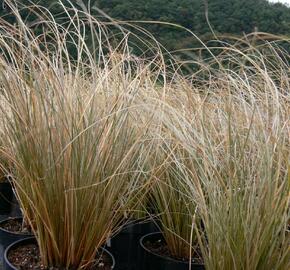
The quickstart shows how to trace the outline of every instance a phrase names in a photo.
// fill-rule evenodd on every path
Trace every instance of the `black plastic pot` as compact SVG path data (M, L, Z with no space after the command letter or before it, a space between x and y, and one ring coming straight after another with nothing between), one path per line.
M119 233L111 239L110 246L109 250L112 252L117 262L118 267L116 268L119 270L140 270L141 250L139 243L140 238L145 234L159 231L158 226L151 220L136 220L125 225Z
M9 181L5 181L0 183L0 215L8 215L12 211L13 201L13 191L11 183Z
M7 221L8 220L15 219L20 221L21 223L23 219L22 217L11 217L13 218L8 218L0 222L0 245L3 249L3 250L12 243L18 240L19 240L32 236L32 234L15 233L15 232L8 231L2 228L1 227L1 223L3 223Z
M17 248L17 247L33 243L33 244L37 244L36 239L35 237L30 237L28 238L22 239L15 242L8 246L5 251L4 255L3 270L19 270L19 269L12 265L10 261L8 259L8 255L11 250ZM115 260L113 256L110 252L105 249L102 249L102 251L106 253L111 259L112 263L111 270L115 269Z
M144 244L149 241L149 242L153 242L164 239L161 232L157 233L154 233L148 234L144 236L140 239L140 245L142 249L142 268L140 269L147 270L189 270L189 262L181 261L172 258L159 255L154 253L145 246ZM204 265L200 264L191 263L191 269L194 270L205 270Z

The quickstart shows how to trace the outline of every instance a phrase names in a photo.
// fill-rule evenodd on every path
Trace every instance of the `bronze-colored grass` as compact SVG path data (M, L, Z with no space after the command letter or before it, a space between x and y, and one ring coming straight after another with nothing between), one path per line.
M242 270L265 269L290 269L289 196L289 56L274 42L248 43L247 38L238 40L232 45L220 42L220 47L211 48L203 47L211 58L191 61L200 68L188 76L181 75L183 62L173 61L166 67L160 44L144 42L150 52L150 58L145 59L146 53L138 57L130 53L128 36L132 34L113 21L104 24L89 15L74 8L63 8L69 24L59 25L46 10L34 7L40 15L37 23L46 30L37 36L27 26L16 8L10 5L19 23L15 26L1 20L0 50L1 132L5 132L5 147L1 151L6 159L13 163L13 174L17 193L27 221L35 232L40 248L43 263L48 266L60 266L66 269L87 269L93 261L96 251L118 229L128 216L144 206L145 197L153 200L166 242L173 256L191 260L195 250L199 250L206 269ZM116 27L124 37L118 43L116 33L109 27ZM150 34L137 27L143 34ZM89 47L87 40L94 41Z
M65 9L72 22L67 28L46 17L42 18L41 23L47 31L37 36L27 27L15 8L11 6L19 24L14 26L2 21L3 28L0 39L1 55L0 76L1 98L6 104L0 108L5 118L4 128L9 140L9 147L6 153L15 167L14 180L18 196L26 219L36 236L44 265L62 267L66 269L87 269L93 263L96 252L119 227L125 218L124 214L143 185L144 169L150 145L147 141L146 133L150 122L150 112L143 109L144 101L138 90L154 88L157 79L145 76L150 73L150 63L131 58L127 51L126 39L115 48L111 46L107 38L105 27L87 14L85 18L80 17L85 15L72 8L72 15ZM91 31L96 43L98 63L85 42L85 31ZM77 52L77 58L72 58L69 52L74 47ZM92 24L87 28L83 26L88 20ZM130 65L137 67L131 70ZM36 9L40 14L42 9Z
M166 181L175 185L172 192L177 190L183 194L183 198L191 198L196 208L191 214L192 221L205 264L207 269L288 269L290 252L289 247L290 236L287 227L289 223L289 116L289 64L284 61L280 51L272 45L265 44L263 50L253 48L244 51L227 46L219 57L219 62L224 63L224 67L210 68L210 80L198 86L181 84L169 95L163 120L165 127L171 135L170 140L171 144L183 147L183 156L175 154L175 179ZM167 219L161 218L165 228L173 228L171 221L177 218L181 219L179 213L163 211ZM182 240L165 235L165 239L170 247L178 246L178 242L189 238L185 233ZM159 208L166 209L164 202L171 197L169 191ZM196 226L196 217L202 218L202 226ZM185 86L184 92L178 91L181 85ZM182 177L177 173L184 167ZM175 147L171 147L170 152L174 152ZM186 203L182 209L187 209ZM178 230L174 229L172 235Z

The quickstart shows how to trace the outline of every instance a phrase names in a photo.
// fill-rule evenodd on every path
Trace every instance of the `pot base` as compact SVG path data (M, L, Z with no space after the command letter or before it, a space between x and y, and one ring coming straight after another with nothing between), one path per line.
M189 262L187 261L179 260L172 258L168 256L168 251L161 245L157 244L165 241L164 240L162 233L153 233L143 236L140 240L140 244L142 248L142 264L143 270L189 270ZM191 267L192 270L203 270L205 269L203 264L192 262ZM155 253L158 249L163 253L162 255ZM152 250L147 246L153 246Z
M125 225L119 233L111 239L111 246L109 250L112 252L118 263L118 270L140 270L141 250L139 243L140 238L145 234L153 232L159 231L159 229L155 223L151 220L137 220Z

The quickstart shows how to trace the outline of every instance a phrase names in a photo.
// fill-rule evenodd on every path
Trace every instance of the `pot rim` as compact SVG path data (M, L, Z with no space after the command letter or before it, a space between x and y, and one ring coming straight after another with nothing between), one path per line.
M157 253L156 253L149 249L144 245L144 241L151 236L158 235L162 235L160 236L164 239L162 232L153 232L155 233L150 233L145 235L140 238L139 242L142 248L147 252L159 258L163 259L177 263L181 263L184 264L189 265L189 261L186 261L178 260L174 258L166 256L163 256ZM196 263L192 262L191 265L194 266L204 266L204 264Z
M19 244L21 242L29 241L33 240L37 243L36 237L35 236L31 236L23 239L18 240L12 243L5 249L4 254L4 262L11 268L16 270L20 270L17 268L12 264L10 262L8 259L8 254L12 247L15 245ZM115 259L112 253L110 252L106 249L102 247L100 249L104 252L106 252L109 256L110 257L112 262L111 269L114 269L116 264Z
M12 243L5 249L4 254L4 263L8 265L9 267L13 269L18 270L13 264L12 265L8 259L8 253L12 247L20 242L30 240L35 240L36 242L36 239L33 235L32 237L28 237L23 239L18 240Z
M25 233L13 232L5 229L0 226L0 231L4 232L8 234L17 235L23 235L28 237L26 238L33 236L33 234L31 233ZM21 216L18 216L14 217L9 217L4 219L0 221L0 225L5 222L9 220L17 219L22 220L23 220L23 217Z

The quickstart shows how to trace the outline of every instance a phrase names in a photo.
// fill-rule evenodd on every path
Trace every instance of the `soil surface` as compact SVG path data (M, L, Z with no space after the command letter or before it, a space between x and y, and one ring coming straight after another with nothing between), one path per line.
M21 234L26 234L28 235L32 233L26 228L22 226L23 224L21 219L9 219L5 221L3 221L0 225L0 227L5 230L8 231Z
M62 270L65 268L53 267L44 267L41 261L40 256L40 252L37 244L26 244L26 245L18 247L12 250L8 254L8 259L14 266L20 270L32 270L30 269L37 270ZM111 270L112 261L110 257L106 253L98 254L96 261L93 266L85 270Z
M172 256L168 247L168 246L164 240L165 239L160 238L159 240L151 241L146 241L143 245L153 253L159 255L163 257L171 258L176 260L184 262L188 262L188 258L181 258L176 256ZM193 253L192 258L192 263L197 264L203 264L200 253L198 250L197 252Z

